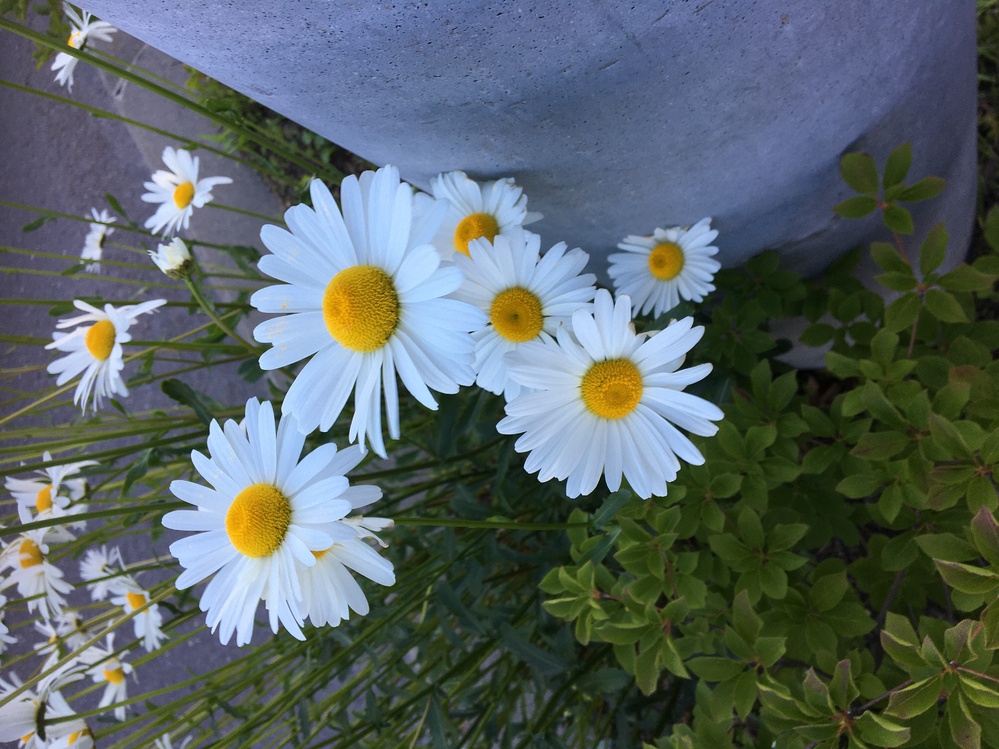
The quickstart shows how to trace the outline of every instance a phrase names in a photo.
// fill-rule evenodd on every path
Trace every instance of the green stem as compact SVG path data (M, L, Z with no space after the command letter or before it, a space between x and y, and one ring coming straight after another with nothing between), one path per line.
M184 280L190 291L192 296L202 309L215 324L222 331L231 338L239 343L256 356L260 355L261 349L250 343L240 336L217 315L212 304L205 298L197 285L189 275Z

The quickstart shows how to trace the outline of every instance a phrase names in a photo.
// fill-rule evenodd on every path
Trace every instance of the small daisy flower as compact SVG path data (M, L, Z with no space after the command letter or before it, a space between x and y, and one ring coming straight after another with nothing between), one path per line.
M99 273L103 252L103 248L107 237L115 232L109 225L117 220L104 209L99 214L96 208L91 208L91 214L95 220L89 224L90 228L84 242L84 247L81 253L81 260L89 261L85 268L86 272L93 273Z
M109 707L127 699L127 684L126 677L132 674L134 680L134 670L132 666L115 655L115 650L113 645L114 633L107 634L106 647L94 646L87 651L82 656L91 666L88 672L95 684L105 684L105 688L99 703L99 707ZM114 708L114 714L117 720L122 721L126 719L126 706L120 705Z
M382 495L377 487L351 487L344 474L363 458L363 448L356 446L339 452L332 443L324 444L299 461L305 438L293 417L285 416L276 428L272 404L251 399L246 405L244 429L231 419L222 428L213 420L208 440L209 458L197 451L191 452L194 466L213 488L186 481L173 481L170 488L174 495L198 509L166 513L162 522L168 528L196 533L173 543L169 549L185 569L175 583L183 590L213 575L199 602L213 632L220 627L220 639L225 645L235 630L237 646L250 643L257 603L264 600L273 633L282 625L296 638L303 639L300 606L302 591L296 566L313 567L318 562L314 553L328 550L333 544L357 538L354 530L340 522L355 505L369 504Z
M300 204L284 214L290 232L274 226L264 226L260 236L272 253L259 261L260 270L286 284L262 288L251 297L251 304L264 313L289 313L256 326L254 339L274 346L260 357L260 368L270 371L312 356L295 378L283 402L283 413L295 416L302 431L329 430L341 413L353 390L354 408L348 440L369 443L376 453L385 458L381 410L383 392L389 436L400 438L397 373L405 388L424 406L437 409L431 390L451 394L474 381L471 332L485 323L483 312L465 303L443 297L461 286L462 275L455 267L441 268L439 254L429 242L445 208L437 205L417 222L412 221L412 188L400 182L396 168L386 167L357 177L348 176L341 185L343 215L324 184L314 179L311 188L314 209Z
M67 744L57 744L62 739L87 728L83 720L76 720L53 722L54 718L68 718L75 714L59 690L63 685L78 679L79 675L68 676L64 673L57 673L44 678L36 690L26 690L10 701L0 706L0 742L10 742L19 741L18 749L51 749L56 746L71 746ZM15 674L11 673L9 682L0 677L0 703L23 683ZM83 749L94 745L82 744ZM45 739L39 735L43 730Z
M169 146L164 149L162 159L169 170L157 170L152 176L152 181L143 184L148 191L140 197L144 202L161 204L153 216L146 220L143 226L156 235L162 230L164 236L175 233L179 229L187 230L193 209L202 207L213 199L211 191L214 186L233 183L231 178L220 176L198 179L199 157L193 157L189 151L182 149L176 150Z
M480 307L489 317L486 327L474 332L476 384L495 394L503 394L508 402L521 393L521 385L507 376L506 355L526 342L540 339L551 340L559 326L570 324L572 314L578 310L590 311L596 288L594 274L580 274L590 258L580 249L567 250L565 242L557 244L540 257L540 237L516 227L506 236L497 236L490 245L484 238L470 242L470 257L455 255L455 263L467 279L453 297Z
M145 651L150 652L158 648L162 640L166 637L162 629L162 615L157 604L153 605L137 614L132 620L136 638L142 640ZM149 594L136 583L133 579L126 577L125 588L122 594L111 599L111 603L122 607L127 615L137 611L149 602Z
M69 504L82 498L86 491L86 478L66 478L76 474L83 468L93 465L98 465L96 461L88 460L49 467L35 472L43 478L37 479L20 479L9 476L5 481L5 487L14 497L17 502L19 516L22 523L53 517L67 517L86 510L86 504ZM51 527L49 540L57 542L71 541L74 537L69 529L80 530L85 529L85 520L69 524L69 528L58 526ZM50 462L53 456L46 450L43 454L43 462Z
M104 398L114 395L127 396L128 390L121 377L123 364L122 344L132 340L128 330L139 315L150 312L166 303L164 298L116 308L107 303L102 311L80 300L74 300L74 306L86 314L58 321L56 328L77 327L71 333L55 332L52 341L45 349L56 349L68 355L49 363L47 370L50 374L58 374L57 385L62 385L83 372L82 377L74 394L74 404L80 403L85 415L92 391L95 410L101 407Z
M124 565L119 548L115 546L108 550L107 546L103 545L101 547L88 549L83 559L80 563L80 575L83 581L88 583L87 587L91 594L92 601L105 600L111 594L118 595L124 590L122 569Z
M617 246L626 252L610 254L608 274L612 278L616 294L628 294L633 300L635 314L646 314L651 310L656 317L678 305L681 299L700 303L705 295L716 289L712 281L721 264L712 258L719 250L710 244L719 234L710 228L710 218L706 218L689 228L675 227L668 229L657 228L652 236L628 236Z
M572 319L574 335L564 328L557 331L557 341L528 342L511 355L508 365L511 376L531 391L506 404L506 417L497 424L499 433L523 435L514 443L517 452L529 452L524 468L542 481L567 478L568 497L592 493L602 473L611 492L619 489L623 474L636 494L644 498L666 495L668 482L675 480L680 458L696 466L704 463L701 453L676 427L704 436L714 435L723 413L717 406L681 390L710 373L710 363L679 370L684 357L702 336L703 328L692 328L692 317L681 320L653 335L636 335L632 326L630 298L622 295L615 304L606 290L597 291L593 313L577 312Z
M431 189L434 199L447 203L448 209L446 217L434 237L433 242L444 260L450 260L455 253L469 255L469 244L472 240L483 238L491 242L496 236L509 233L513 229L541 220L541 214L527 212L527 196L511 177L490 182L481 186L461 171L440 174L432 180Z
M68 733L57 738L53 737L48 745L48 749L93 749L95 745L94 737L90 729L82 719L59 724L60 728L58 729L60 733L64 731L63 726L67 726L73 729Z
M169 277L178 280L190 274L193 261L192 256L186 244L179 238L174 237L167 245L160 244L155 252L149 250L149 255L159 269Z
M106 42L111 42L111 36L117 29L107 22L92 19L90 12L83 11L81 16L69 3L64 3L63 8L71 24L72 30L67 40L67 46L78 50L83 49L91 38ZM79 59L66 53L58 53L50 69L56 72L56 82L72 91L73 77Z
M47 529L39 529L23 533L16 537L0 556L0 568L7 568L11 570L3 585L16 585L19 594L26 599L29 612L38 611L44 619L61 613L66 601L63 596L71 592L74 587L63 579L63 573L59 568L47 561L49 548L45 538Z

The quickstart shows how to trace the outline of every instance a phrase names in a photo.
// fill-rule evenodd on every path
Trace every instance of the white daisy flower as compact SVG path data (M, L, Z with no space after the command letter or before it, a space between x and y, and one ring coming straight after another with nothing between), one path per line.
M154 604L137 614L132 620L136 638L142 640L145 651L150 652L158 648L161 642L166 636L162 630L162 615L159 610L158 604ZM130 577L126 577L122 594L112 598L111 603L124 609L125 614L130 614L137 611L149 602L149 594Z
M89 460L48 467L35 472L43 478L39 479L20 479L9 476L5 481L5 487L13 496L17 502L19 516L22 523L53 517L66 517L86 511L87 505L76 503L86 493L86 478L66 478L77 474L83 468L93 465L98 465L96 461ZM50 528L49 541L64 542L75 538L70 529L81 531L85 528L85 521L77 521L67 526L54 526ZM52 455L47 450L43 454L43 462L52 462Z
M631 301L626 295L613 302L608 291L600 289L596 295L593 314L578 311L572 318L574 335L562 327L557 333L557 341L528 342L511 355L508 364L511 377L534 391L522 395L506 405L507 416L496 426L501 434L522 434L515 444L517 452L529 452L524 468L542 481L567 478L568 497L592 493L602 473L610 491L618 490L623 475L639 497L664 496L680 465L678 457L696 466L704 463L701 453L676 427L704 436L714 435L723 413L717 406L681 390L707 376L712 365L704 364L677 371L685 355L703 335L703 328L692 328L692 317L681 320L650 336L636 334L631 324Z
M394 166L345 178L341 186L342 215L326 186L314 179L311 190L314 209L303 205L291 207L284 216L291 231L265 225L260 236L272 253L259 261L261 271L286 283L261 289L251 297L251 304L264 313L291 313L256 326L254 339L274 346L260 357L260 367L270 371L312 356L299 373L284 399L282 412L295 416L302 431L328 430L338 418L353 390L355 407L348 438L363 444L367 438L377 454L386 457L382 433L381 403L383 390L389 435L397 440L400 435L396 373L417 401L434 410L437 406L430 389L449 394L474 381L471 331L485 323L482 311L460 301L441 298L460 287L462 275L455 267L441 268L438 252L428 243L445 208L441 203L415 223L412 219L412 189L401 182Z
M83 49L91 38L106 42L111 42L111 36L117 29L107 22L92 19L90 12L83 11L81 16L69 3L64 3L63 8L71 24L72 30L67 40L67 45L78 50ZM71 93L73 82L73 74L79 59L66 53L58 53L50 69L57 72L55 80L59 85L67 87Z
M286 415L276 429L272 404L251 399L246 405L245 432L231 419L222 428L213 420L208 440L209 458L197 451L191 452L194 466L213 488L186 481L173 481L170 491L198 509L166 513L162 524L175 530L196 532L170 545L170 550L185 569L175 582L178 589L186 589L214 574L199 602L213 632L219 627L221 643L226 644L235 630L237 646L250 643L257 603L264 600L273 633L281 623L296 638L303 639L300 606L302 591L295 565L315 566L317 553L336 543L357 538L354 530L340 522L356 504L368 504L382 495L377 487L350 487L344 473L360 461L364 450L358 445L338 453L335 445L326 443L299 461L305 437L293 418Z
M82 719L65 723L58 724L60 733L64 730L61 726L68 726L75 729L57 738L53 737L48 745L48 749L93 749L95 745L94 737L90 729Z
M53 722L54 718L68 718L75 714L59 690L63 685L78 679L78 675L69 676L60 673L47 676L38 686L37 691L29 689L21 693L14 699L0 706L0 742L19 742L18 749L51 749L56 746L72 746L58 743L63 738L67 738L77 731L81 737L84 731L88 734L84 720L76 720ZM23 683L14 673L10 673L10 682L0 677L0 703ZM93 746L92 740L89 745L85 743L80 745L81 749Z
M5 610L7 599L3 594L0 594L0 656L6 651L9 645L16 644L17 639L9 634L9 629L4 622Z
M168 146L164 150L162 158L169 170L157 170L152 176L152 181L143 184L148 191L140 197L144 202L161 204L153 216L146 220L143 226L156 235L162 230L164 236L175 233L179 229L187 230L193 209L202 207L213 199L211 191L214 186L233 183L231 178L220 176L198 179L199 158L184 149L174 149Z
M72 591L73 586L64 580L62 571L47 560L49 548L45 538L47 529L39 529L22 533L11 542L0 555L0 569L7 568L11 570L3 585L16 585L18 592L26 601L29 612L38 611L44 619L61 613L66 601L63 596Z
M99 273L103 252L104 243L107 237L115 232L109 225L117 220L104 209L99 214L96 208L92 208L91 213L95 221L89 224L89 231L84 241L84 247L81 253L81 260L89 261L85 268L86 272L93 273Z
M90 666L88 673L95 684L105 683L105 688L99 703L99 707L108 707L127 700L127 684L126 677L131 674L135 679L133 667L115 654L115 650L113 645L114 633L108 633L105 647L93 646L81 656ZM126 706L120 705L114 708L114 714L117 720L122 721L126 719Z
M100 548L89 548L80 564L80 575L83 581L88 583L87 587L91 594L91 598L95 601L106 599L110 594L119 595L124 589L122 569L124 565L119 548L114 546L109 549L103 544Z
M60 659L68 653L80 648L89 638L81 618L74 612L64 612L47 620L34 622L34 628L45 640L32 646L35 654L46 659L40 670L47 670L55 666ZM61 673L71 672L80 666L74 659L59 669Z
M155 252L150 250L149 255L159 269L170 278L181 279L189 274L192 266L192 256L186 244L179 238L175 237L169 244L160 244Z
M542 214L527 212L527 196L512 178L501 179L480 185L460 170L440 174L432 180L431 190L435 199L446 203L448 207L447 215L434 237L433 242L444 260L451 260L455 253L469 255L469 244L473 239L485 238L491 242L496 236L509 233L513 229L541 220Z
M568 251L565 242L558 243L539 258L541 237L516 227L507 235L497 236L491 244L484 239L474 240L469 245L471 257L456 254L455 263L466 277L464 284L452 296L482 309L489 317L487 325L474 332L476 383L482 388L511 400L521 393L521 385L507 376L506 355L528 341L543 339L550 340L560 325L569 325L573 314L577 310L591 311L596 287L594 274L580 274L588 261L588 255L578 248Z
M52 618L57 633L65 642L68 650L73 651L79 649L90 639L90 635L87 631L83 620L76 612L68 611Z
M73 305L86 314L58 321L56 328L77 327L71 333L55 332L52 341L45 349L56 349L69 354L48 364L47 372L58 375L57 384L61 386L82 372L83 376L74 393L74 404L80 403L85 415L92 391L95 410L101 407L104 398L114 395L127 396L128 390L121 377L123 364L122 344L132 340L128 330L139 315L150 312L166 303L163 298L117 308L107 303L102 311L80 300L74 300Z
M705 295L716 289L712 281L721 264L712 258L719 250L710 244L719 234L710 228L710 218L706 218L689 228L675 227L667 229L657 228L652 236L629 236L616 246L626 252L609 254L609 275L613 281L616 294L629 294L634 302L634 314L646 314L651 310L656 317L678 305L681 299L700 303Z

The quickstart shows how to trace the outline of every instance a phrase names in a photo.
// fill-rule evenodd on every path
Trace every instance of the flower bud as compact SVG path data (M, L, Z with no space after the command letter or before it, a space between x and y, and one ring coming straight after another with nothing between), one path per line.
M149 251L150 256L160 270L169 277L180 280L186 277L190 274L193 261L190 251L180 238L175 238L167 245L160 244L155 252Z

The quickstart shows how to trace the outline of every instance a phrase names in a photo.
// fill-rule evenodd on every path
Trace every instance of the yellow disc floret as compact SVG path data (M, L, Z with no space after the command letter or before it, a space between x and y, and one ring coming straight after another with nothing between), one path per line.
M78 30L73 30L69 36L67 41L67 45L75 49L80 49L83 42L83 37L82 32Z
M395 286L390 276L378 267L366 265L348 267L340 272L327 284L323 299L323 318L329 333L343 347L359 353L369 353L384 346L398 325L400 317L400 306Z
M279 548L285 537L291 521L291 504L282 492L272 485L260 483L245 488L234 498L226 514L225 525L228 536L233 545L239 552L248 557L257 558L271 555Z
M51 510L53 504L52 499L52 485L47 485L38 492L36 496L36 510L41 513Z
M67 746L74 746L81 738L93 736L88 726L78 731L70 733L67 739Z
M138 609L145 605L147 601L144 593L138 593L130 591L126 593L126 599L129 606L132 610Z
M43 556L40 547L36 542L29 538L26 538L21 541L18 551L20 568L27 568L43 564Z
M672 242L663 242L652 249L648 259L649 270L656 279L663 281L671 280L677 277L684 267L685 259L684 252L680 246Z
M534 339L542 330L544 320L541 302L535 294L521 287L512 287L498 294L493 301L490 310L490 321L497 333L508 340L519 343Z
M594 363L583 377L580 388L582 400L591 413L606 419L620 419L632 412L640 401L643 391L643 383L641 375L634 363L626 359L613 359Z
M499 232L498 222L493 215L485 213L475 213L467 216L460 221L455 230L454 237L455 249L467 256L470 255L468 245L473 239L484 238L492 242Z
M117 686L121 684L125 679L125 675L122 667L120 666L110 668L106 667L103 670L104 678L110 683Z
M173 193L173 200L177 209L184 209L188 207L192 201L195 193L195 188L194 184L188 181L180 184L175 189Z
M113 323L108 319L102 319L94 323L87 331L84 338L86 348L96 361L106 361L112 353L116 337L116 330Z

